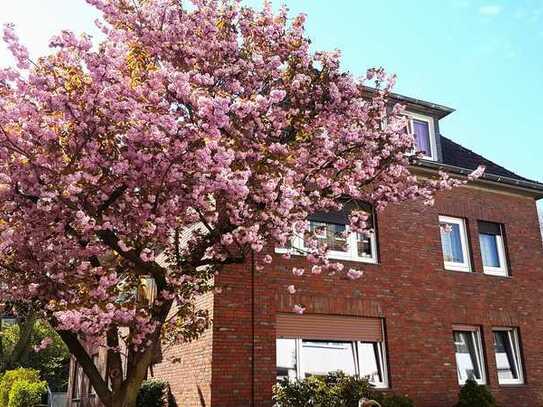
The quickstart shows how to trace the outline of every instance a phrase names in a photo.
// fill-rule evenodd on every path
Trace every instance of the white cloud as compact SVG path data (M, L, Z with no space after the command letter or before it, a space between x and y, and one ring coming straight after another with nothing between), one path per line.
M500 14L503 9L504 8L500 5L496 4L488 4L490 5L485 5L480 7L479 10L479 14L485 16L489 16L491 17Z

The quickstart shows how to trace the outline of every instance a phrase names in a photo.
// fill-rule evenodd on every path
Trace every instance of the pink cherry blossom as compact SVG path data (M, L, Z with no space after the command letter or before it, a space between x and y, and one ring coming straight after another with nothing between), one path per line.
M294 285L290 285L287 287L287 291L291 294L295 294L297 290L296 289Z
M312 274L317 274L317 275L322 273L322 267L318 265L314 265L313 267L312 265L312 271L311 269Z
M356 280L362 277L363 273L363 271L350 268L346 274L348 278L352 280Z
M292 273L294 276L301 277L304 273L305 270L303 268L299 268L295 267L293 268L292 269Z
M486 168L482 165L479 165L477 169L473 171L468 175L468 179L471 181L476 179L480 177L484 174Z
M295 304L293 308L293 310L295 313L300 315L304 314L305 310L305 307L303 305Z
M45 337L38 345L34 346L34 351L36 352L40 352L44 350L48 347L53 343L53 341L51 337Z

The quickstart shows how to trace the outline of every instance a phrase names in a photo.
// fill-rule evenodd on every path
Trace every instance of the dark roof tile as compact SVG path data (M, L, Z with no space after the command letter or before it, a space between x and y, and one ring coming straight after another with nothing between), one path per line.
M536 182L518 175L472 151L449 139L441 135L441 143L443 159L443 163L449 165L472 170L476 169L480 165L484 165L486 168L485 173L523 181Z

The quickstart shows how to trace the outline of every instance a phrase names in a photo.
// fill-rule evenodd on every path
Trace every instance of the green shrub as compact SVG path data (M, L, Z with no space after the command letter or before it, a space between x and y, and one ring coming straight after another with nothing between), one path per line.
M302 380L291 381L286 379L274 386L274 400L279 406L288 407L324 406L331 407L358 407L358 401L362 398L371 398L372 392L371 387L366 379L346 375L340 372L336 372L324 377L313 376Z
M142 385L139 391L136 404L137 407L174 407L175 403L169 389L169 385L166 381L155 379L150 380L146 380Z
M44 396L47 391L47 385L45 381L34 382L30 382L26 380L17 380L13 385L9 393L9 402L6 407L36 407L40 405Z
M48 384L52 391L62 392L67 390L67 384L69 372L69 362L70 358L68 349L58 335L46 322L40 321L36 321L32 330L29 346L18 360L12 364L12 368L20 367L27 368L36 369L41 372L41 376ZM7 355L11 353L19 339L20 327L16 324L5 327L2 331L0 338L4 347L4 354ZM52 342L48 347L37 353L33 348L39 344L46 338L51 338ZM1 358L0 356L0 366L4 364ZM0 407L4 407L1 403Z
M459 400L455 407L496 407L497 405L495 399L486 386L477 384L473 378L469 378L466 382L462 388L459 393Z
M18 368L18 369L6 371L0 378L0 406L4 407L8 406L10 396L10 392L15 383L19 381L24 381L32 383L40 382L40 376L38 371L33 369Z
M383 393L376 393L373 398L380 403L382 407L413 407L415 406L412 400L408 397L404 395L389 394Z

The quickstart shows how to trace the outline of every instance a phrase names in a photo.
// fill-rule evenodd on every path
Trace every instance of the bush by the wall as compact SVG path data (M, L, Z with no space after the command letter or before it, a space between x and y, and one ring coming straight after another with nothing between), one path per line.
M45 381L31 382L24 380L17 380L13 385L9 393L9 401L6 407L36 407L40 405L44 396L47 391L47 385Z
M6 371L3 375L0 376L0 407L8 406L10 396L10 392L15 383L19 381L24 381L32 383L40 382L40 376L38 371L33 369L18 368L13 370Z
M407 396L403 395L380 393L376 393L373 398L381 404L381 407L415 407L414 402Z
M175 403L171 394L168 383L166 381L154 379L144 381L139 391L136 404L137 407L175 407Z
M372 394L371 387L366 379L350 376L337 372L324 377L313 376L302 380L291 381L286 379L274 386L274 401L279 405L283 407L299 407L316 406L339 407L358 407L358 401L362 398L371 398Z
M466 382L462 388L459 393L459 400L455 407L496 407L497 405L495 400L493 396L489 390L486 386L477 384L474 379L470 378Z

